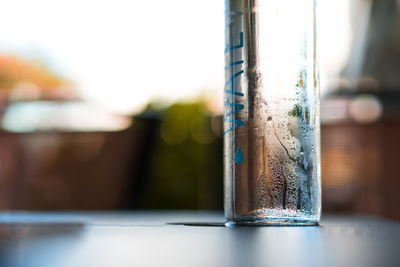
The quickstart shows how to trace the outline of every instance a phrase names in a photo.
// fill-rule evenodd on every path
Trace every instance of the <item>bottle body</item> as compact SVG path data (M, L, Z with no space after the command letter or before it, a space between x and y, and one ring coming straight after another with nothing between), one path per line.
M278 224L311 225L318 223L321 209L320 150L319 88L316 47L315 0L226 0L226 39L225 54L226 62L225 71L226 79L224 97L224 195L225 215L228 223L265 225Z

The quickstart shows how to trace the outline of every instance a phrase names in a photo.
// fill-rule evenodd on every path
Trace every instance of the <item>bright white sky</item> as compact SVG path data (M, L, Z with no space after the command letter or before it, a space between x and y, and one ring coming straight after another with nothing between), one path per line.
M160 98L174 100L198 95L201 88L220 90L214 93L222 95L224 55L224 12L223 1L207 0L198 1L178 0L160 0L144 1L122 0L105 1L97 0L8 0L0 4L0 29L1 35L0 50L16 52L44 59L61 73L77 81L82 96L88 99L97 101L117 111L127 112L138 109L151 98Z
M0 52L10 52L40 58L63 75L77 82L79 91L85 99L96 101L115 111L127 113L138 110L151 99L166 99L170 101L189 98L199 95L201 90L222 105L224 70L224 0L153 0L149 1L137 0L6 0L0 3ZM333 68L343 65L347 44L341 42L344 28L348 26L346 19L348 0L321 1L321 10L326 12L319 17L324 31L321 35L321 43L330 53L322 60L330 65L336 64Z

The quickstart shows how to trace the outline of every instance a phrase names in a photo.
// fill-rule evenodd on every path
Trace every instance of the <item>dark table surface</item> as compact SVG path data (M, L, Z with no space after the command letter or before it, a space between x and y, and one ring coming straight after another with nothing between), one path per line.
M0 266L44 266L186 266L343 266L400 266L400 224L386 219L368 216L324 216L320 226L303 227L223 227L223 213L215 212L170 212L6 212L0 213Z

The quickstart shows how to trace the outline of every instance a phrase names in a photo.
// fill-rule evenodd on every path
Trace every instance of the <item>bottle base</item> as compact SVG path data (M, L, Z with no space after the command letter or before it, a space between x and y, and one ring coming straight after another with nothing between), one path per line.
M276 217L261 217L253 218L251 217L245 218L246 217L238 219L228 219L224 225L228 227L239 226L319 226L319 220L312 218L286 218L282 217L278 218Z

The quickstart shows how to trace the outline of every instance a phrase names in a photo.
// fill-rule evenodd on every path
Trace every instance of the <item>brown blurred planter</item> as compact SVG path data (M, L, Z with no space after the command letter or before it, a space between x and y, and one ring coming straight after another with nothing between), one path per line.
M322 168L323 202L324 211L328 211L375 214L400 220L400 195L397 191L400 186L398 166L400 146L400 119L385 119L369 125L361 125L349 122L338 123L322 126Z
M0 209L24 209L28 210L67 209L113 209L130 207L133 189L138 183L143 165L143 158L149 146L149 127L142 123L121 132L94 132L80 133L74 132L18 133L0 132Z

